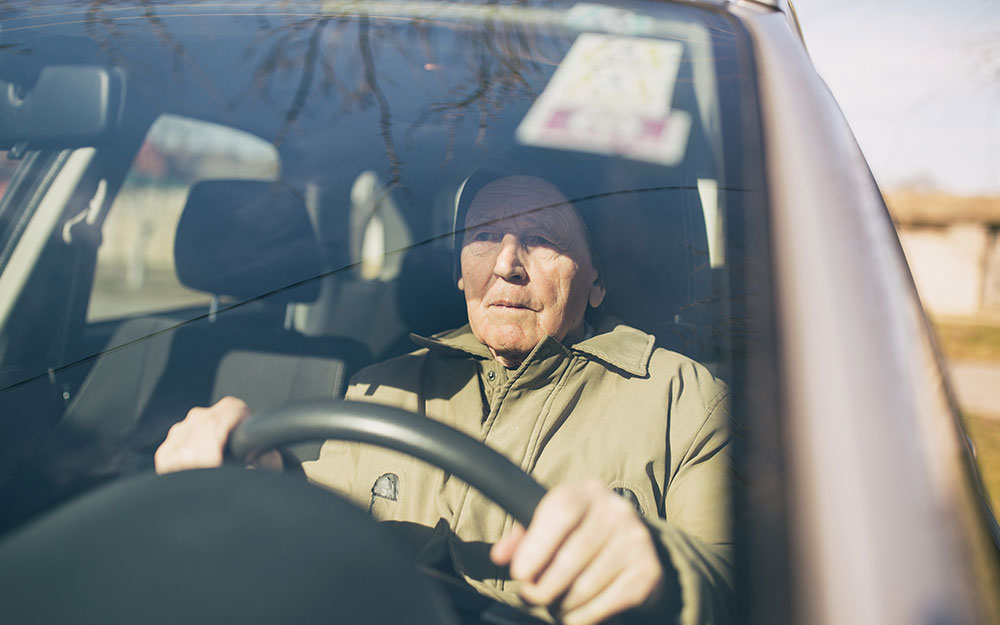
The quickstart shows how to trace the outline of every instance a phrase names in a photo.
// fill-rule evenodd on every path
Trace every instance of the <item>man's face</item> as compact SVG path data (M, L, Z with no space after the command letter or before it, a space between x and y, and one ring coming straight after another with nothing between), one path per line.
M482 188L472 201L466 219L461 256L461 277L457 285L465 294L471 330L504 366L515 367L547 334L559 340L575 340L582 334L584 315L588 305L597 306L603 300L604 290L593 263L580 217L555 187L540 179L527 176L511 176L493 182Z

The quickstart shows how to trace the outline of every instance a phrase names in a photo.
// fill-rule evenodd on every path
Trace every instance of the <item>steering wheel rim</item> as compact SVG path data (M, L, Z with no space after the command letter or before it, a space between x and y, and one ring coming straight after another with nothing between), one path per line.
M315 440L334 439L367 443L405 453L446 470L475 488L506 510L524 526L528 525L539 502L546 492L545 488L505 457L476 439L436 421L401 409L378 404L331 399L291 403L253 416L239 424L230 435L227 447L233 456L244 461L258 453L281 446Z

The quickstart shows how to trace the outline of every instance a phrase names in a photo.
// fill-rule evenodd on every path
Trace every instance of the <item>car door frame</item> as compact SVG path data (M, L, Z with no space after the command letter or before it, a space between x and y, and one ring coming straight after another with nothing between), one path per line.
M729 6L751 34L757 62L768 186L771 205L770 223L776 286L776 323L779 330L782 464L785 468L789 558L783 577L793 581L789 611L794 621L822 623L912 623L919 617L969 623L998 614L995 524L967 461L967 446L946 375L885 205L861 152L833 96L814 69L803 44L783 13L744 1ZM754 615L767 614L766 599L783 593L758 579L761 594ZM981 592L984 579L994 587Z

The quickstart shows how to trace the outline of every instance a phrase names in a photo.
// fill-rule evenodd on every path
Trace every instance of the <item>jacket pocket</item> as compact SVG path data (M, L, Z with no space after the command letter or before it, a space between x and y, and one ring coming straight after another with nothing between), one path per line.
M621 481L615 481L609 485L612 491L622 497L637 511L639 516L657 518L657 511L656 507L652 505L652 500L644 490L633 484Z

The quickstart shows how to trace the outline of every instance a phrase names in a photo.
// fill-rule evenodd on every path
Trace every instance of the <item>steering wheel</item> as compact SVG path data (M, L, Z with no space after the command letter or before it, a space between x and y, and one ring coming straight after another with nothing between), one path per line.
M54 623L79 621L121 624L310 622L335 613L345 622L389 625L403 621L453 624L457 612L471 614L471 621L538 625L534 616L484 597L463 584L436 575L434 584L401 553L402 542L380 529L365 512L341 498L328 496L295 476L230 467L163 475L143 474L111 483L72 501L0 545L0 622ZM232 455L244 459L259 451L307 440L338 438L381 445L432 462L471 484L527 525L545 489L509 461L474 439L430 419L396 409L377 405L329 400L295 404L251 417L233 432L229 444ZM359 567L338 567L337 563L364 563Z
M538 503L545 493L546 489L506 458L474 438L431 419L396 408L371 403L335 400L313 400L290 404L255 415L236 426L229 439L229 451L234 457L245 461L260 452L281 446L309 441L333 439L363 442L403 452L446 470L477 489L508 512L524 526L528 525Z
M333 439L362 442L402 452L444 469L477 489L508 512L524 526L528 525L539 502L546 492L545 488L505 457L476 439L436 421L401 409L378 404L333 399L296 402L256 414L239 424L230 435L227 448L231 456L245 463L261 452L287 445L311 441ZM456 604L477 611L476 604L486 601L498 622L536 625L543 622L528 614L485 598L463 584L429 568L423 568L425 574L433 577Z

